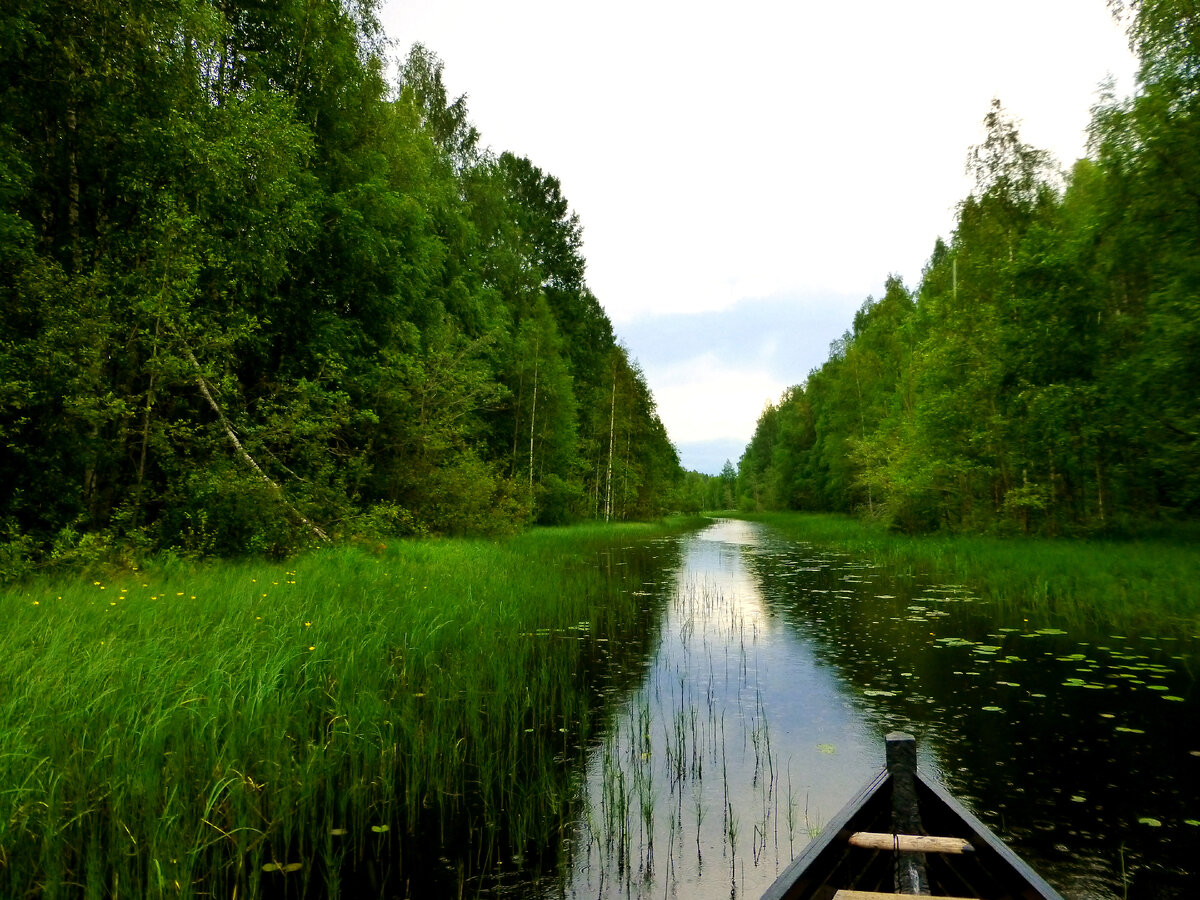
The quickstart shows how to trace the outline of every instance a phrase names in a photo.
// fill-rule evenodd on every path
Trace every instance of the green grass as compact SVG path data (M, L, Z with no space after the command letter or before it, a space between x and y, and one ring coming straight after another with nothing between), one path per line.
M1190 533L1162 534L1136 539L1009 538L947 535L909 536L892 533L879 526L845 516L790 513L746 516L766 523L787 537L835 546L869 556L892 567L941 580L969 585L990 599L1021 609L1036 609L1072 621L1151 632L1200 635L1200 546Z
M337 897L346 871L387 865L393 877L407 878L403 855L407 836L435 829L440 844L477 846L473 869L485 871L498 856L544 842L562 818L565 786L563 758L588 739L595 699L588 683L604 671L606 648L641 639L647 613L634 592L639 574L621 566L616 580L594 564L598 550L692 524L540 530L506 541L450 540L323 550L286 563L191 564L173 560L104 578L35 581L0 592L4 624L0 648L0 895L19 897L252 897L275 892L287 878L287 893Z

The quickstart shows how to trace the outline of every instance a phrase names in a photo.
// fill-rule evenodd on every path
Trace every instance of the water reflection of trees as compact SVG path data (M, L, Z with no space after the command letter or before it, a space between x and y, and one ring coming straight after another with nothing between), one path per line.
M899 727L918 734L923 764L932 766L950 787L1059 885L1087 896L1120 896L1120 865L1131 878L1129 896L1181 896L1188 869L1199 828L1184 823L1199 818L1200 768L1188 751L1200 748L1200 720L1194 680L1168 652L1130 648L1128 640L1098 635L1039 633L1019 616L982 602L961 588L933 585L920 578L890 573L861 559L808 546L769 541L746 553L746 565L769 612L811 643L857 697L866 716L883 732ZM1162 692L1138 689L1140 667L1164 682ZM1181 702L1163 703L1165 689L1184 692ZM1153 828L1138 821L1151 816L1162 825Z

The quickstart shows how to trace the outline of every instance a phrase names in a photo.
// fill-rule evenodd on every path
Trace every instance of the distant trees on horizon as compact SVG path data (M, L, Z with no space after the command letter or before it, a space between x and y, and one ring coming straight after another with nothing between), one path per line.
M912 289L890 276L880 298L868 298L824 364L765 410L738 466L738 495L745 508L860 511L908 531L947 529L1071 533L1119 528L1200 515L1200 147L1200 24L1193 5L1170 0L1112 5L1125 22L1140 60L1138 91L1122 101L1107 88L1092 115L1089 156L1061 174L1046 155L1022 142L1014 124L996 101L986 117L987 138L969 154L976 187L959 207L956 227L948 243L938 239L918 286Z

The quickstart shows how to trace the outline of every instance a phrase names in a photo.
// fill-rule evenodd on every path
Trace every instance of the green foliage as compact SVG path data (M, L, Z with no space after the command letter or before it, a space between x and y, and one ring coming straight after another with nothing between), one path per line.
M791 538L835 546L870 557L895 569L970 586L994 603L1029 614L1033 611L1104 628L1143 631L1155 635L1193 635L1200 624L1200 560L1194 551L1197 534L1195 524L1140 535L1135 539L1114 537L1064 541L1056 538L1034 537L1018 539L985 535L904 535L888 529L883 523L830 514L765 513L752 516Z
M404 532L508 531L528 523L602 515L598 497L617 420L635 436L618 455L629 497L615 517L633 517L664 508L681 473L642 386L620 391L614 417L611 384L639 383L635 368L617 350L609 321L585 284L580 225L555 180L522 157L482 153L463 98L448 97L438 57L417 45L402 67L395 91L382 79L384 46L371 2L214 3L204 0L109 4L54 2L6 7L0 21L0 285L0 520L12 525L14 560L46 557L65 528L148 549L173 548L189 555L287 552L322 536L391 521Z
M824 365L764 412L739 467L739 495L744 508L855 511L909 533L942 529L1004 533L1097 533L1200 515L1200 272L1194 248L1200 244L1200 105L1200 43L1192 4L1160 0L1113 6L1130 24L1131 40L1142 56L1139 91L1123 102L1108 93L1093 112L1091 158L1079 161L1067 176L1056 171L1046 154L1024 144L997 101L985 117L986 139L968 157L977 187L961 204L951 242L937 242L919 287L911 293L890 278L882 300L868 299Z
M445 894L460 879L547 841L570 819L563 755L588 745L610 663L625 651L644 652L648 616L636 566L620 566L616 576L580 562L692 523L533 531L509 540L429 540L320 549L290 562L195 563L178 554L162 554L147 568L128 567L90 578L60 577L0 591L5 630L0 637L0 710L6 726L0 733L0 892L7 896L278 896L278 884L262 877L265 865L299 863L305 893L334 896L341 879L385 861L394 885L433 879L434 865L410 862L409 854L444 852L473 868L428 891ZM403 523L403 514L374 508L382 531ZM413 847L409 836L420 827L432 843Z

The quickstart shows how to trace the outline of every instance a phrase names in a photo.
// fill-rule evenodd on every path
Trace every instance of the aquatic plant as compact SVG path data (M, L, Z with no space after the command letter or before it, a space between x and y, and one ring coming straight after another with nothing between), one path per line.
M933 579L969 584L984 598L1011 611L1031 611L1054 616L1065 624L1099 625L1167 635L1200 635L1200 556L1190 535L1167 533L1131 538L1008 538L960 535L902 535L848 516L798 513L769 513L743 516L764 523L789 538L835 547L868 556L896 571L905 571Z
M547 846L568 816L571 788L563 762L588 740L601 699L595 691L618 647L638 649L655 614L621 548L664 527L541 530L506 541L456 540L397 543L377 551L342 547L313 553L286 565L259 562L198 566L177 559L88 581L37 582L0 594L6 628L0 636L0 869L0 894L15 896L258 896L384 892L389 881L435 877L454 882L493 869L505 859ZM440 870L437 851L410 865L417 843L472 849Z

